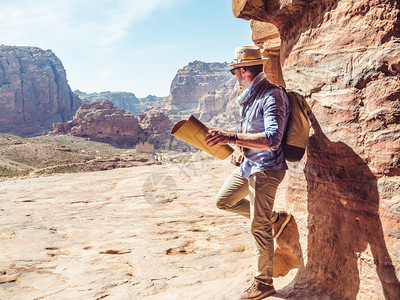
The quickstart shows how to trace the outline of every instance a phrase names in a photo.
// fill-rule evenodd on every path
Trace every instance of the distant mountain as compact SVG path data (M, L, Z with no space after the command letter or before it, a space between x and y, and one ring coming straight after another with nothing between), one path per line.
M164 98L151 95L144 98L137 98L134 93L126 92L112 92L108 91L104 92L88 93L83 92L79 90L75 90L74 93L77 94L84 103L99 102L104 100L108 100L112 102L117 108L123 109L131 113L137 117L139 113L143 111L147 106Z
M138 98L141 104L141 109L144 110L150 105L154 104L156 102L161 100L165 98L166 97L160 97L152 95L148 95L147 97L143 98Z
M169 116L172 121L175 122L192 114L199 114L198 108L200 99L209 92L217 90L224 84L232 78L226 63L209 63L198 61L193 61L178 71L171 84L170 92L169 96L151 105L149 105L145 111L153 111L162 112Z
M66 78L66 73L61 62L52 51L31 47L0 46L0 132L19 134L20 136L37 135L51 130L53 123L65 123L71 120L82 103L101 102L105 100L111 101L115 107L131 113L136 117L142 112L153 117L149 120L149 124L165 122L159 116L166 115L173 123L192 114L209 124L221 126L237 121L237 114L234 101L237 91L236 81L230 74L226 63L209 63L198 61L192 62L180 69L171 83L170 94L164 98L151 95L144 98L138 98L131 92L108 92L87 93L79 91L72 92Z
M40 134L51 129L54 122L64 122L71 119L81 104L80 100L71 90L66 77L66 72L61 62L55 54L50 50L45 50L35 47L28 47L6 46L2 45L0 48L0 131L24 136Z
M150 114L140 113L138 119L130 113L122 109L115 107L111 101L106 99L99 102L95 101L82 104L71 121L63 123L54 123L52 134L56 135L60 134L62 135L69 134L75 136L85 137L92 140L106 142L118 146L129 147L134 145L138 142L144 142L151 137L156 147L161 147L170 140L170 134L173 124L166 115L159 113L154 113Z
M123 109L131 113L137 117L141 110L141 106L140 102L137 97L133 93L125 92L113 92L105 91L107 92L85 93L78 90L74 91L80 98L84 103L98 102L102 102L104 100L108 100L112 102L115 107Z
M235 77L231 77L227 82L223 84L217 89L206 93L199 101L199 105L195 114L199 119L210 127L225 128L231 128L240 125L240 119L239 106L235 101L239 90L239 86Z

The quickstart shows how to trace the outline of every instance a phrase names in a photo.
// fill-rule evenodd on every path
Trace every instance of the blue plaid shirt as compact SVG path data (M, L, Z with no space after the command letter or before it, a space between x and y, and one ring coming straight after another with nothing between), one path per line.
M246 178L255 173L260 171L271 170L284 170L288 169L281 145L284 135L290 112L290 107L289 100L284 90L269 81L265 78L260 83L255 86L250 86L249 97L245 104L241 105L240 110L242 118L241 123L241 128L236 128L237 132L253 134L258 133L263 133L268 142L269 150L258 150L245 148L244 155L244 159L240 167L242 176Z

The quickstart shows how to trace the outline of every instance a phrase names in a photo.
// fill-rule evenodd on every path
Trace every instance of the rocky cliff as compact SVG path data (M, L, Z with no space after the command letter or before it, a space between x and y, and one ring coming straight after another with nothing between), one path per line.
M221 85L219 89L206 93L199 101L199 105L196 113L202 121L210 127L227 128L237 127L240 122L239 105L235 102L239 90L239 86L235 77L231 77L225 84Z
M237 93L236 82L236 78L232 76L228 81L224 83L217 89L207 92L204 96L199 99L199 103L197 109L200 114L200 119L205 122L211 121L211 118L217 115L226 111L227 104L232 100L236 98Z
M168 97L148 107L146 111L162 112L168 115L173 122L176 122L192 114L200 115L201 113L198 109L200 99L208 93L218 89L232 77L226 63L208 63L197 61L196 61L190 63L178 71L171 84L170 93Z
M2 45L0 51L0 131L22 135L30 135L39 134L50 129L53 122L64 122L72 118L81 103L79 99L71 90L68 84L65 70L61 62L51 50L44 50L34 47L24 47L6 46Z
M172 135L170 134L174 124L171 121L166 115L160 112L152 112L148 114L140 113L138 117L139 124L146 134L147 136L151 136L154 140L155 146L159 146L169 141Z
M53 124L53 132L50 134L69 134L75 136L85 137L97 141L106 142L117 146L130 147L134 145L138 142L144 142L151 136L156 146L161 147L170 140L170 133L173 125L167 116L162 113L148 113L150 114L139 113L138 119L130 113L122 109L115 107L111 101L107 100L102 101L82 104L71 121L64 123L57 123Z
M118 108L114 107L112 102L108 100L104 100L101 102L94 102L87 104L82 104L71 121L64 123L55 123L53 126L53 134L70 134L74 136L86 137L92 140L105 142L120 146L132 146L138 142L145 140L146 136L139 124L138 120L130 113Z
M290 165L289 177L290 187L287 192L288 209L292 211L297 221L300 235L296 234L301 244L300 267L295 280L286 290L287 295L300 299L309 299L317 294L326 299L398 299L400 292L399 276L400 272L399 200L400 164L400 5L398 1L385 0L337 1L333 0L303 1L298 0L284 1L234 0L232 4L235 17L252 19L253 39L264 51L264 56L271 58L266 72L275 72L275 80L305 94L314 114L312 133L306 156L301 163ZM276 47L276 38L280 39L280 47ZM281 64L283 77L278 76Z

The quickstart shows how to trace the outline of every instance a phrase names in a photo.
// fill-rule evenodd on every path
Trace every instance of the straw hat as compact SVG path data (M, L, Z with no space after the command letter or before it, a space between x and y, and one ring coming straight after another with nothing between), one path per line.
M234 59L233 63L232 63L227 66L232 67L237 67L248 66L261 65L265 63L268 59L269 58L262 58L260 50L257 46L243 46L235 49Z

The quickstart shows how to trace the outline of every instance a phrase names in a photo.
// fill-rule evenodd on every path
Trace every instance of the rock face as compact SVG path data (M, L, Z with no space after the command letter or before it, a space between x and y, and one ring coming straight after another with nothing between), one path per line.
M116 108L110 100L104 100L100 102L94 102L87 104L82 104L71 121L64 123L57 123L53 124L53 130L52 134L70 134L75 136L86 137L93 140L105 142L120 146L132 146L137 143L146 141L151 136L155 145L159 147L162 146L170 140L171 136L170 134L173 124L165 114L161 113L139 113L138 119L130 113L122 109Z
M231 77L228 71L226 64L222 63L206 63L198 61L194 61L187 66L180 70L178 72L171 84L170 97L172 105L176 105L182 108L194 108L198 106L198 101L206 92L217 89Z
M358 1L344 0L302 1L298 0L284 1L232 1L235 16L246 19L252 19L252 30L264 27L266 31L258 30L255 41L266 53L276 49L270 48L273 32L278 31L281 40L280 55L284 81L288 87L305 94L314 113L313 130L306 156L300 164L290 164L289 178L290 186L287 192L288 209L292 211L296 218L300 234L299 238L304 260L301 264L296 278L286 292L289 297L294 291L303 289L307 300L307 291L320 291L321 295L333 299L398 299L400 292L399 276L400 272L400 258L398 252L400 245L400 201L399 197L400 163L400 24L399 18L400 2L390 0ZM279 72L279 65L275 64L275 72Z
M174 123L192 114L200 115L198 108L200 100L207 93L219 89L221 85L225 84L232 77L226 63L207 63L198 61L194 61L178 71L171 84L170 95L166 98L148 107L145 111L153 111L162 112L168 115Z
M236 82L236 78L231 77L227 82L221 85L218 89L207 92L199 101L198 110L200 114L200 120L207 122L211 120L211 118L221 113L225 112L228 103L236 98L237 94Z
M139 124L137 119L130 113L118 108L114 107L112 102L108 100L104 100L101 102L93 102L88 104L84 104L79 108L74 117L73 120L66 123L55 123L53 126L53 134L70 134L75 136L86 137L96 141L106 142L120 146L131 146L135 144L139 141L143 141L146 137Z
M235 77L232 77L228 82L224 84L217 90L206 94L200 101L198 109L199 118L210 127L225 128L230 128L238 126L240 123L239 104L236 103L236 99L239 91L239 86Z
M146 134L148 136L152 136L154 140L155 145L158 146L165 143L169 141L172 135L170 134L174 124L170 120L165 114L158 112L153 112L146 115L145 113L140 113L138 117L139 124Z
M38 134L50 130L53 122L64 122L72 118L81 103L78 97L74 95L69 86L64 68L61 62L50 49L45 51L35 47L0 46L0 131L24 136Z

